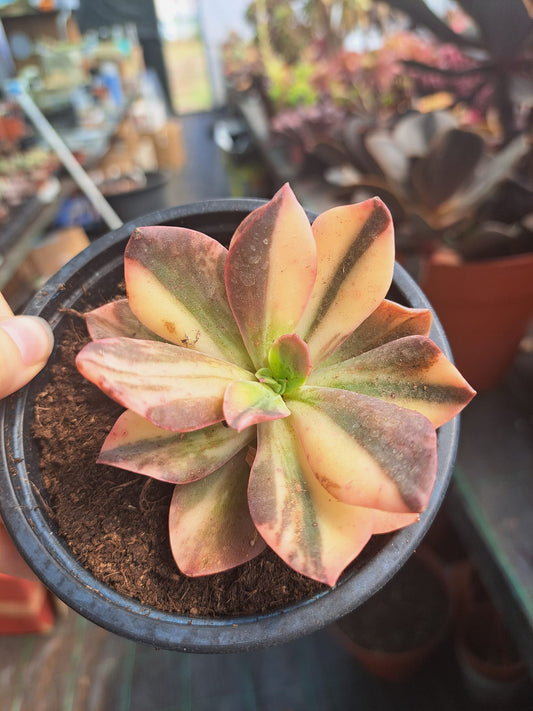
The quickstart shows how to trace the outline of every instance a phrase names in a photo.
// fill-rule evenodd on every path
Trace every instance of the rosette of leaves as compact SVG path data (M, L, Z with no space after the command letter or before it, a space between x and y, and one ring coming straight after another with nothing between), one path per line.
M442 246L452 250L462 259L470 261L530 251L532 246L529 224L533 207L533 195L530 175L532 159L531 146L525 135L518 135L506 145L495 150L476 130L460 127L453 113L446 111L423 113L412 112L399 118L388 128L375 127L358 119L351 120L345 125L344 141L353 163L330 168L325 175L329 182L360 194L380 194L387 201L395 217L397 249L405 255L419 254L426 256Z
M254 558L268 545L294 570L332 586L373 535L415 523L429 501L436 474L436 428L457 414L475 393L428 336L431 312L403 307L385 299L394 271L394 237L390 213L379 199L334 208L319 215L312 224L287 184L269 202L250 213L238 227L228 249L202 233L179 227L140 227L132 233L124 257L127 298L103 306L85 315L92 341L79 352L76 364L83 375L126 408L105 440L98 461L175 484L169 519L170 545L179 569L192 577L222 571Z

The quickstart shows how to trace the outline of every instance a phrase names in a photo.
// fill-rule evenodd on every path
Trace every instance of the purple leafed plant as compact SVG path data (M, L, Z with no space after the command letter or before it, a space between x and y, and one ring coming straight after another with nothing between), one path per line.
M394 271L394 233L389 211L378 198L331 209L318 216L312 225L287 184L268 203L250 213L237 228L228 249L202 233L179 227L145 227L134 230L124 256L127 299L110 303L85 315L92 340L77 356L79 372L126 408L104 442L98 461L176 484L170 509L170 543L178 568L189 576L217 573L254 558L268 545L295 571L332 586L373 535L414 524L428 503L435 480L437 448L435 429L455 416L471 399L475 392L429 338L431 312L403 307L385 299Z

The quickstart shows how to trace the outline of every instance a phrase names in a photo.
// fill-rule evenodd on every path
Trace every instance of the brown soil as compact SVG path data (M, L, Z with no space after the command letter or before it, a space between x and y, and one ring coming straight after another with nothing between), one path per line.
M49 514L56 524L59 532L81 564L97 578L124 595L135 598L145 605L170 612L203 616L237 616L266 612L311 596L326 588L294 572L270 550L248 563L221 574L197 578L188 578L180 573L171 555L167 529L169 505L173 486L115 468L96 464L96 459L104 438L121 411L120 406L108 399L96 387L84 380L75 368L74 356L88 339L83 324L73 323L72 328L66 330L46 388L36 397L34 434L41 447L41 468L48 496Z

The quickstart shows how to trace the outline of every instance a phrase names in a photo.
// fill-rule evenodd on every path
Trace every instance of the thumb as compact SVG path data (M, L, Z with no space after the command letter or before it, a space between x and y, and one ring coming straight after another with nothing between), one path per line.
M44 366L53 348L53 333L48 323L40 317L22 315L3 318L0 322L0 399L16 391L34 377Z

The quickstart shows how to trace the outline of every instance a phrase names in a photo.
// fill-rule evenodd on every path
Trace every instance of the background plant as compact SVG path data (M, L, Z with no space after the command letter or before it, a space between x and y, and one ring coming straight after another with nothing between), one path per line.
M471 105L482 92L488 92L490 102L497 112L504 140L509 141L524 125L531 107L533 66L533 22L522 0L507 0L503 3L496 0L457 0L457 4L470 19L470 23L448 21L437 16L423 0L387 0L388 5L405 13L417 28L427 28L438 41L455 47L461 54L470 65L442 67L405 58L406 68L422 72L428 77L441 79L458 86L463 82L472 82L468 91L461 99Z
M397 226L397 242L399 250L405 255L425 256L444 246L452 250L462 259L482 259L530 251L533 246L532 219L533 211L532 150L527 136L519 135L505 146L496 146L478 130L462 126L452 112L432 112L424 114L412 112L392 122L388 128L349 122L345 125L344 144L353 163L331 169L328 174L331 181L354 191L360 198L368 192L381 194L391 205Z

